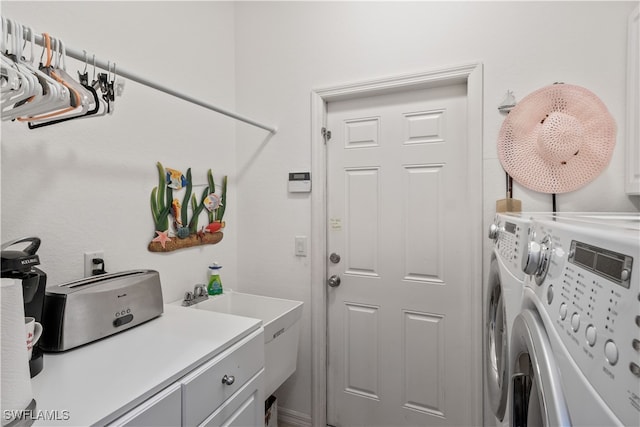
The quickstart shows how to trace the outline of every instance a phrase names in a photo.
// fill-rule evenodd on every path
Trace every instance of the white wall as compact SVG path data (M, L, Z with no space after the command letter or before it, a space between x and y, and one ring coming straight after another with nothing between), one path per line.
M113 272L136 268L151 268L160 271L165 301L178 299L195 284L206 281L207 267L215 259L223 265L223 285L235 288L237 239L237 200L234 120L127 80L123 96L117 99L113 116L74 121L30 131L24 123L2 122L2 241L29 235L39 236L43 241L38 255L52 285L82 277L84 251L104 249L107 270ZM211 103L233 110L235 106L234 8L232 3L206 2L3 2L2 15L62 39L69 47L94 53L100 59L115 62L118 67ZM147 245L155 234L149 204L150 192L157 184L156 161L184 172L191 166L195 183L206 184L206 172L211 167L215 177L229 176L228 205L225 215L227 225L222 243L161 254L147 252ZM70 59L67 70L73 75L85 66L80 62ZM255 146L260 141L245 141ZM201 189L193 189L199 198Z
M496 200L504 197L504 174L497 158L495 143L503 117L497 109L507 90L512 90L518 100L539 88L558 81L584 86L597 94L608 107L618 124L618 142L610 166L601 176L582 190L558 197L559 211L638 211L640 202L623 194L623 166L625 115L625 86L626 21L636 2L602 2L239 2L236 7L236 103L239 110L278 124L279 132L264 144L246 143L259 137L260 133L247 128L238 129L238 205L239 239L238 282L247 291L303 300L305 307L298 372L278 391L279 405L307 415L311 413L310 271L309 258L294 257L294 236L310 234L310 197L287 194L286 179L288 171L309 170L311 165L310 90L382 77L419 72L478 61L484 63L484 224L488 225L493 216ZM525 211L551 210L551 198L515 186L515 197L522 199Z

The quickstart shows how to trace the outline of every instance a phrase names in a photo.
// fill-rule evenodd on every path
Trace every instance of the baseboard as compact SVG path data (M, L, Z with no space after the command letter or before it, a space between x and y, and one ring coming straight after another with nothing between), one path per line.
M294 427L312 427L312 421L311 417L307 414L302 413L286 408L278 407L278 422Z

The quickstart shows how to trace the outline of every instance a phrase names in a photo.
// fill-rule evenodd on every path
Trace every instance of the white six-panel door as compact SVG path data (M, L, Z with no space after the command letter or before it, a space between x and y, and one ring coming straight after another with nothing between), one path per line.
M473 424L469 401L473 398L470 328L471 323L469 299L470 287L479 282L470 276L473 252L469 246L470 224L469 218L466 84L461 84L327 103L327 128L333 133L327 147L327 180L328 252L340 255L340 262L328 262L327 277L336 275L341 281L340 286L328 288L327 422L336 426L420 426L439 425L459 426Z

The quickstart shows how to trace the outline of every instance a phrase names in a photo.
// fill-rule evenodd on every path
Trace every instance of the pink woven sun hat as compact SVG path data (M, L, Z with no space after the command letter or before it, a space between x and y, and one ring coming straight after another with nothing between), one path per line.
M567 84L554 84L540 89L523 98L509 113L502 126L498 137L497 148L500 161L505 171L517 182L527 188L544 193L566 193L580 188L596 178L609 164L616 141L616 124L603 102L594 94L583 87Z

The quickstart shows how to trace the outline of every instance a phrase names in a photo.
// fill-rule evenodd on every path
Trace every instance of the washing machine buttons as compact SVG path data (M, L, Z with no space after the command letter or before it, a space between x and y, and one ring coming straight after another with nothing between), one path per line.
M554 295L553 288L552 284L551 286L550 284L547 290L547 303L550 305L552 303Z
M636 339L633 339L632 344L633 348L637 351L640 352L640 340Z
M590 325L587 326L585 334L588 345L592 347L594 346L596 342L597 334L595 326L594 326L590 324Z
M618 350L616 345L612 340L608 340L605 344L605 356L610 365L614 365L617 363L619 354L618 355Z
M578 332L578 331L580 327L580 315L577 313L573 313L571 319L571 325L574 332Z
M635 375L635 376L640 377L640 366L637 364L633 362L631 362L629 367L631 372Z
M567 316L568 310L567 304L563 302L564 303L561 303L559 310L561 320L565 320Z
M631 272L630 270L625 268L625 269L622 270L620 274L620 279L624 282L628 281L630 276Z

